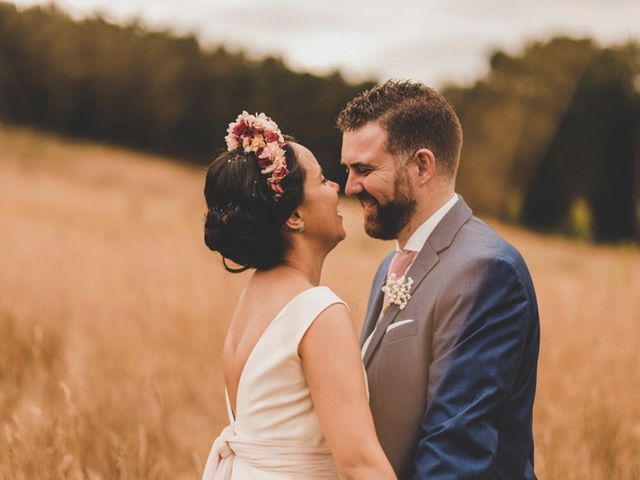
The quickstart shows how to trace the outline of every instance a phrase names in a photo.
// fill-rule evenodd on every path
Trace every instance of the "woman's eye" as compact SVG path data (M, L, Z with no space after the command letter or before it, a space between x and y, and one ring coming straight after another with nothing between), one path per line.
M328 181L328 179L327 178L323 176L322 179L322 184L326 184Z

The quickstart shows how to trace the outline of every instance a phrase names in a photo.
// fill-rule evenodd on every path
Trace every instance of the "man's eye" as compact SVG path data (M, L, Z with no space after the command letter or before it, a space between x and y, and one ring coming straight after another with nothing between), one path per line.
M356 174L362 175L366 175L368 174L373 170L369 167L363 166L355 166L351 169L348 167L345 168L345 171L348 176L351 172L352 169Z
M321 184L325 184L329 181L328 180L327 178L323 176L321 182L323 183Z

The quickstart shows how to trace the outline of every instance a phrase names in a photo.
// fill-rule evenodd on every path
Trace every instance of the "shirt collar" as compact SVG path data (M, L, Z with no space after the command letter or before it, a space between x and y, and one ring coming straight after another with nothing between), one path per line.
M458 195L454 193L453 197L449 200L421 225L411 236L406 243L404 250L415 251L419 252L423 247L430 235L442 219L455 204L458 200ZM396 250L400 250L400 246L396 240Z

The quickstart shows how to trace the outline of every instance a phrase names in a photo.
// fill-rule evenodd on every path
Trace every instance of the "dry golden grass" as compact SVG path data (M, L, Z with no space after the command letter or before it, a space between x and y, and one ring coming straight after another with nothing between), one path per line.
M224 274L218 260L202 243L202 170L118 149L65 141L25 130L0 127L0 478L174 479L199 477L211 441L225 423L222 377L219 368L221 342L229 316L247 275ZM541 311L542 339L535 421L537 473L541 479L638 479L640 473L640 251L635 247L596 247L495 224L496 228L522 251L534 276ZM358 325L363 315L371 276L390 245L368 239L362 231L359 207L347 201L343 209L350 237L328 257L323 280L350 304Z

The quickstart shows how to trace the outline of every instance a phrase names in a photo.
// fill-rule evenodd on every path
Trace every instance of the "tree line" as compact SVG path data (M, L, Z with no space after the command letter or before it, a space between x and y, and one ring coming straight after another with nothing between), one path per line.
M451 86L446 91L460 115L465 134L465 145L460 174L460 189L468 194L472 202L491 214L539 229L580 234L598 241L638 240L640 212L640 45L633 43L603 47L591 40L558 37L545 42L533 42L515 56L498 51L491 56L489 73L469 88Z
M334 127L335 117L348 100L374 83L351 84L337 72L323 76L291 71L277 56L256 60L223 48L203 49L194 36L178 36L167 31L152 31L136 23L118 26L98 16L76 21L55 6L21 9L0 0L0 120L152 151L203 164L222 147L227 124L242 110L267 112L288 132L314 151L329 177L344 183L344 173L339 165L340 136ZM635 43L604 47L591 40L559 37L543 42L533 42L514 55L497 50L489 59L489 73L470 86L450 85L443 90L461 117L465 138L458 184L461 193L478 212L545 230L560 231L604 241L638 239L640 211L640 46Z
M8 122L27 125L72 136L90 138L157 152L200 163L206 162L223 146L227 126L241 111L266 112L278 122L283 132L291 134L310 147L333 176L343 176L339 164L340 138L334 126L336 115L349 99L373 83L350 84L337 72L324 76L293 72L277 57L253 60L242 53L231 53L222 46L211 50L203 49L194 36L177 36L167 31L151 31L135 23L123 26L110 23L98 16L77 22L54 5L21 10L12 4L0 2L0 118Z

